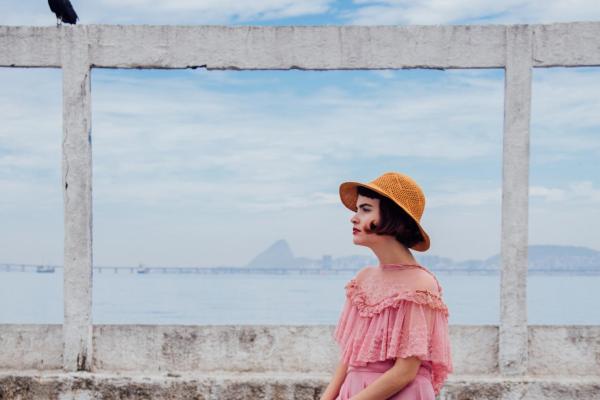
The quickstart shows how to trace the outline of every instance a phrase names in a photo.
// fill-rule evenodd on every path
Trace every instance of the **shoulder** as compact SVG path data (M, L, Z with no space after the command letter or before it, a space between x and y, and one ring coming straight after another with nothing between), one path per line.
M345 288L347 292L347 295L351 295L357 291L359 287L363 285L370 280L367 278L371 275L374 267L370 266L365 266L355 273L354 277L353 277L346 283Z
M356 273L355 278L355 279L360 280L364 279L365 278L371 274L375 267L371 266L365 266Z
M422 291L425 290L437 295L441 295L441 287L435 276L432 272L423 269L419 269L415 276L416 277L414 285L415 288Z

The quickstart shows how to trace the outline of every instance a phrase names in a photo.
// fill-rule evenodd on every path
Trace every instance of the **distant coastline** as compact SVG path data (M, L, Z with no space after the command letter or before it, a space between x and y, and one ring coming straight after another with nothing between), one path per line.
M339 257L324 255L319 259L294 256L287 241L280 239L260 253L244 266L217 266L213 267L175 266L152 266L141 264L137 266L94 266L94 271L100 273L106 272L148 274L146 273L217 274L336 274L353 273L368 265L377 265L379 261L373 256L354 255ZM584 247L551 245L531 245L528 249L528 274L559 275L600 275L600 251ZM480 260L455 261L449 258L430 255L414 254L418 262L433 272L446 274L487 275L499 274L501 262L499 254ZM26 272L53 273L58 269L63 269L61 265L45 265L0 263L0 272Z
M154 266L150 267L112 266L94 266L94 273L137 274L200 274L217 275L230 274L235 275L239 274L248 275L313 275L354 274L362 268L316 268L312 267L302 268L256 268L219 266L221 267L172 267ZM49 273L62 272L63 267L58 265L12 264L0 264L0 272L24 272ZM534 269L529 268L527 272L533 275L600 275L600 267L594 268L558 268L546 269L538 268ZM471 269L447 268L436 268L426 267L435 273L454 275L500 275L500 269L469 268Z

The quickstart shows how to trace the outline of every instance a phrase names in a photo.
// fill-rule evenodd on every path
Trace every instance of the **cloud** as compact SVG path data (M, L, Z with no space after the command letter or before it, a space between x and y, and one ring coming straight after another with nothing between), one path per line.
M285 195L282 198L278 197L267 197L258 201L251 202L245 206L251 211L258 211L262 212L269 211L274 211L291 210L300 208L313 207L321 205L336 205L340 204L340 199L337 193L313 192L303 196Z
M159 2L147 0L102 0L98 3L108 9L124 9L129 10L131 14L140 16L161 15L177 14L181 16L190 13L201 20L220 21L226 22L231 19L244 21L253 20L276 19L323 13L328 10L330 1L326 0L305 0L301 1L289 0L255 0L251 2L242 2L230 0L206 0L202 1L190 0L173 0L166 2Z
M187 0L154 1L146 0L97 0L71 0L82 24L126 24L154 23L159 24L223 24L257 22L329 13L332 0L256 0L243 2L228 0L205 0L201 1ZM18 2L0 2L1 24L14 25L52 25L55 21L46 1L23 0Z
M600 153L600 136L597 131L600 126L600 99L597 94L600 87L598 76L600 71L598 68L580 68L574 69L554 68L552 69L535 69L533 74L532 97L532 143L539 148L541 153L561 155L568 158L578 157L583 153Z
M341 16L348 24L365 25L423 25L446 24L476 24L499 23L505 24L518 23L546 23L570 21L583 21L598 20L600 16L600 10L596 0L575 0L567 2L559 0L550 0L542 2L533 0L508 0L504 1L484 0L457 0L453 1L439 0L418 0L414 1L398 0L355 0L356 9L343 10Z
M458 0L454 1L438 0L356 0L352 2L337 2L333 0L257 0L244 2L229 0L177 0L167 1L133 0L71 0L83 24L260 24L266 22L286 21L292 18L301 22L303 18L317 17L330 19L331 23L365 25L453 24L520 23L542 23L599 20L600 11L596 0L576 0L570 1L550 0L542 2L533 0L508 0L504 1L482 0ZM45 1L24 0L17 2L0 2L1 25L51 25L56 22Z
M591 181L577 181L569 183L566 187L550 187L535 185L530 187L530 198L542 200L547 203L560 203L571 206L576 205L589 205L596 206L600 205L600 187L595 187L595 184Z
M463 190L443 193L433 194L427 198L427 208L436 208L448 206L463 207L468 207L495 204L500 204L501 200L501 188L491 188L493 189L469 190Z
M324 239L313 231L325 223L345 234L346 225L337 227L331 212L339 206L337 186L342 178L368 174L382 167L404 163L429 168L420 173L429 181L427 207L434 209L432 224L440 235L452 227L451 235L462 239L460 230L485 232L491 220L499 220L499 174L481 166L499 165L502 139L503 80L499 71L352 71L318 72L288 71L133 71L93 70L92 79L94 190L95 229L100 258L117 264L127 260L129 249L114 250L124 240L118 235L140 235L140 252L154 240L164 240L164 247L155 252L166 264L180 260L193 264L199 250L191 238L182 246L181 237L195 235L199 226L217 226L224 232L235 232L230 240L242 240L234 225L243 217L255 228L245 253L215 258L223 236L203 236L207 264L234 263L252 256L261 245L274 235L291 238L309 250L342 254L352 250L343 239ZM44 203L44 209L62 213L60 175L62 130L60 71L33 69L25 70L0 70L0 119L0 183L3 211L8 214ZM592 159L598 148L598 87L597 70L581 69L534 71L532 145L536 155L581 161L585 157ZM584 177L572 184L532 184L531 202L558 209L573 198L580 209L594 209L598 204L598 180ZM141 239L153 222L160 223L161 235ZM447 241L436 250L445 255L456 243ZM488 205L495 207L498 213L481 219ZM488 238L483 256L496 244ZM340 212L342 224L349 224L345 213ZM464 250L463 258L473 257L472 250ZM445 220L445 225L436 225L437 219ZM471 219L458 219L467 213Z
M412 78L399 71L390 71L384 77L365 71L358 73L322 73L313 80L306 75L288 75L284 72L255 74L219 71L212 82L212 72L139 73L97 70L93 74L93 134L95 194L108 203L144 202L156 205L171 196L172 201L182 204L215 191L226 192L231 185L238 195L252 199L245 205L255 211L272 207L272 197L293 208L305 203L296 199L333 189L332 178L339 177L356 165L389 158L468 164L470 160L499 157L501 153L503 82L495 76L477 71L427 72ZM596 96L598 85L593 73L572 70L539 77L534 85L534 128L545 132L534 140L539 153L575 157L583 152L591 153L600 146L600 139L585 131L600 123L591 108L599 105ZM3 82L11 95L0 99L7 112L6 123L0 133L0 165L6 171L26 171L30 178L44 171L60 171L60 112L59 81L38 88L35 96L18 97L19 85L9 73ZM470 192L470 187L461 195L443 191L430 202L433 207L459 203L482 204L498 197L497 189ZM20 76L34 86L45 81L46 74L31 70ZM578 97L593 106L581 106ZM563 135L565 126L569 126L569 135ZM308 187L297 182L312 182ZM105 193L101 186L111 187Z
M306 178L319 172L328 157L346 161L384 156L433 157L453 160L487 156L499 146L501 111L501 82L496 82L495 94L491 96L489 88L464 88L469 83L462 84L462 90L469 93L456 102L455 95L456 87L448 81L419 87L420 82L394 82L376 87L371 91L361 90L359 96L352 87L337 87L327 84L307 94L295 93L304 80L300 76L297 81L279 75L281 79L278 84L245 94L232 94L227 91L207 89L188 77L175 81L128 77L123 84L110 80L94 83L94 143L109 153L103 155L97 171L140 172L155 176L217 167L241 177L252 170L255 176L270 182ZM144 153L133 149L141 141L145 142ZM169 152L178 152L178 158L165 158ZM148 159L148 150L155 158L155 162ZM139 161L143 164L132 168Z

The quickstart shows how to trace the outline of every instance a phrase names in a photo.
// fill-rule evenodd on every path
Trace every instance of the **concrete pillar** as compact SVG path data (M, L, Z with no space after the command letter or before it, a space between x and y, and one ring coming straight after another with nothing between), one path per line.
M530 28L524 24L506 27L506 56L502 180L501 267L501 316L499 338L499 367L502 375L517 375L526 373L528 352L526 293L527 274L529 161L529 134L531 103L532 36Z
M61 25L61 51L63 79L63 131L62 158L64 214L64 278L63 367L64 371L90 370L92 354L92 317L91 313L92 291L92 188L90 69L88 50L88 42L85 38L85 27Z

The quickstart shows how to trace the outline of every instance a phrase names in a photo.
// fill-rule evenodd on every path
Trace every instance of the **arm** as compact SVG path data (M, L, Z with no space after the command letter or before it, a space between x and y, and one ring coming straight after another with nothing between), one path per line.
M344 363L340 361L332 377L330 382L325 391L321 396L320 400L334 400L337 396L347 374L348 364Z
M394 366L387 371L376 380L362 390L356 395L351 398L351 400L375 400L379 399L383 400L387 399L402 389L407 385L415 378L421 363L420 359L414 356L406 358L397 358Z

